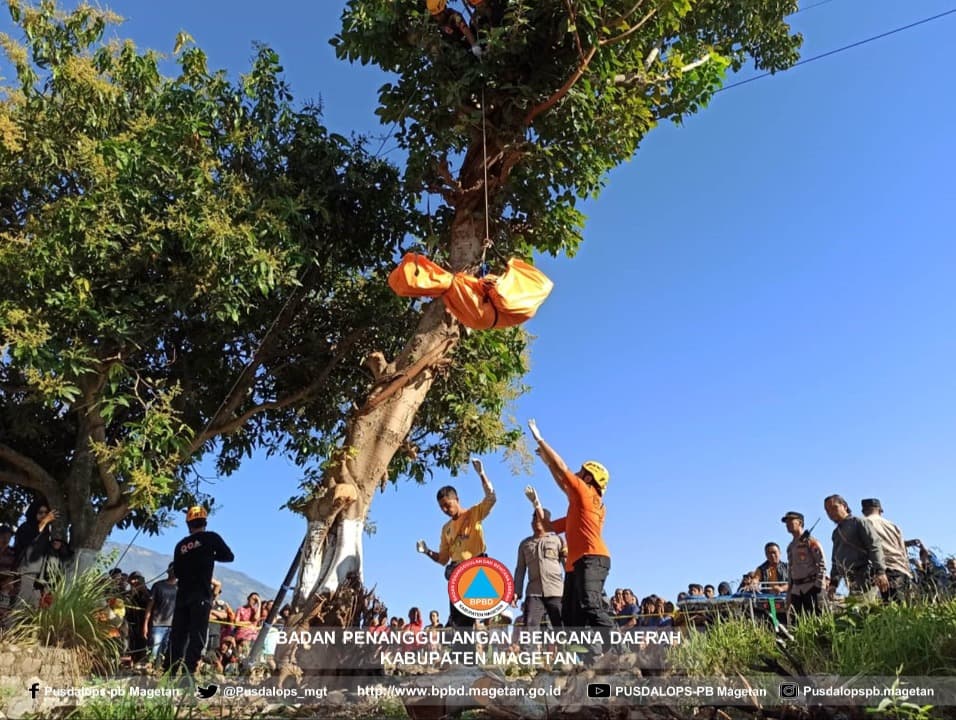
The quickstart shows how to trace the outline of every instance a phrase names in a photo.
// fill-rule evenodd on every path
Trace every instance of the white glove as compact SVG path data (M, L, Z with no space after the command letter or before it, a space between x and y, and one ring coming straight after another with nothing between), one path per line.
M427 553L427 546L424 540L419 539L416 543L416 548L417 552L422 553Z
M539 430L534 419L529 419L528 426L533 437L536 441L540 443L542 438Z
M534 487L530 485L526 486L524 491L525 495L533 505L536 509L540 504L536 491Z
M480 46L476 44L471 47L471 52L476 58L481 59L482 55L482 50Z
M476 472L480 475L483 473L483 465L481 460L477 458L472 458L471 461L472 465Z

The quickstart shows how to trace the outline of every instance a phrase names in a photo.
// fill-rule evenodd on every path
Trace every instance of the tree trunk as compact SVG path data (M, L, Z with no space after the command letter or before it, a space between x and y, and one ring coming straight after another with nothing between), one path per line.
M438 368L446 363L459 338L460 326L446 311L442 301L436 298L424 311L414 333L388 370L393 371L391 384L371 393L367 403L348 416L345 441L340 451L340 458L327 472L316 495L308 501L304 511L308 522L295 604L299 607L309 598L324 592L333 592L351 572L362 578L362 533L375 491L383 481L392 458L408 436L416 414L432 386ZM458 207L452 226L450 252L452 271L474 267L480 259L484 237L484 217L475 212L475 201ZM463 177L476 174L472 167L470 173L462 173Z

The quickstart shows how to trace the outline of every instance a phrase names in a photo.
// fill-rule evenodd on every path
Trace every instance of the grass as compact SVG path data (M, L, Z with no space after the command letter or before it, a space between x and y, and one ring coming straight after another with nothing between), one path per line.
M898 675L945 676L956 675L956 599L940 603L915 602L907 604L850 606L844 613L806 617L790 629L795 639L787 644L790 654L802 664L807 674L894 676ZM671 666L682 672L698 676L723 676L753 673L767 657L783 660L774 643L774 636L768 623L746 619L720 619L703 631L691 631L683 644L672 648L669 657Z
M33 608L22 605L11 613L11 628L6 635L9 639L22 644L64 648L73 651L80 671L108 672L117 666L119 658L118 644L111 635L111 628L105 619L110 584L108 578L94 568L82 573L64 573L58 570L51 572L50 587L52 601L47 607Z

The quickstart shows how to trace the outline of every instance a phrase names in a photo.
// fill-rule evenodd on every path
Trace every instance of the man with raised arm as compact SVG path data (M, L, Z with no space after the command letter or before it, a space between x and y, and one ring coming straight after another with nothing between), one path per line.
M437 552L428 548L424 540L419 540L416 545L417 550L436 562L445 566L445 579L449 579L455 566L464 560L486 555L486 547L482 522L489 514L496 501L494 490L480 460L474 458L471 463L481 479L484 496L480 502L466 510L462 510L456 489L452 486L444 486L437 491L437 500L439 507L450 519L442 528L440 546ZM471 627L475 621L461 613L451 602L449 624L456 627Z
M603 465L595 461L586 461L576 473L571 471L559 454L544 441L535 422L532 418L528 423L531 433L538 445L536 452L546 464L558 486L568 498L568 509L565 517L551 521L551 528L556 532L564 532L567 540L568 556L566 565L565 592L562 604L562 613L565 627L592 627L601 629L614 627L603 603L604 585L610 569L610 554L602 536L606 510L602 499L609 480L609 473ZM542 512L535 493L532 489L529 496L537 511Z

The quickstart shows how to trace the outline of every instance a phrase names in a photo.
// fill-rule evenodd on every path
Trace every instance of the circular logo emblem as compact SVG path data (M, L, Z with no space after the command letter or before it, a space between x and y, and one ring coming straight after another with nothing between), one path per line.
M453 605L464 615L476 619L485 619L495 616L507 608L514 598L514 580L506 566L497 560L487 557L476 557L464 561L456 565L448 581L448 594Z

